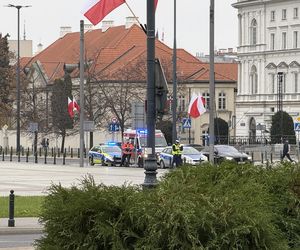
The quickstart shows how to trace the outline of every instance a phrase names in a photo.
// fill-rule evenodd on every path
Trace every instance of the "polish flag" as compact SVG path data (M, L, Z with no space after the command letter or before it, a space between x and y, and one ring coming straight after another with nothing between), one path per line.
M188 115L189 113L190 117L195 118L199 117L201 115L206 112L205 103L205 99L200 95L196 96L198 95L193 94L193 95L190 102L188 109Z
M86 2L82 12L87 19L94 25L96 25L100 22L111 12L122 4L125 3L125 0L86 0Z
M80 112L80 108L78 104L75 99L74 97L73 102L68 96L68 111L71 118L75 117L74 116L74 111Z

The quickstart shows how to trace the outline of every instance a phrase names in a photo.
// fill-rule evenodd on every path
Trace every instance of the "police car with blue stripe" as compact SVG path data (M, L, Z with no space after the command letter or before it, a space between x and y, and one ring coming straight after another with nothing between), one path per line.
M122 150L120 148L116 143L108 143L106 144L93 146L89 151L89 161L90 165L99 164L103 166L115 166L121 163Z

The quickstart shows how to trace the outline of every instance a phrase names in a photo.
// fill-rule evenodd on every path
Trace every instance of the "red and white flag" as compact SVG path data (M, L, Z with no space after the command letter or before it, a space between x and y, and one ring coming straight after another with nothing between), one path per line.
M122 4L125 3L125 0L86 0L86 2L82 12L87 19L94 25L96 25L104 19L109 13Z
M205 99L200 95L196 96L198 95L193 94L193 95L190 102L188 109L188 115L189 113L190 117L195 118L199 117L201 115L206 112L205 103Z
M71 118L74 118L74 111L80 112L80 108L78 104L75 99L76 98L73 98L73 102L68 96L68 111Z

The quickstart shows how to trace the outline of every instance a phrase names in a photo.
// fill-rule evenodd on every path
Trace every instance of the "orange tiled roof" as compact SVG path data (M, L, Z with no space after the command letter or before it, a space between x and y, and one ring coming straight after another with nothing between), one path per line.
M111 27L104 32L100 29L89 31L85 33L85 43L86 59L94 61L95 72L100 72L105 75L113 78L114 74L128 64L142 60L146 63L147 48L146 39L146 35L142 29L136 24L127 29L123 26ZM79 42L80 36L79 32L76 32L67 34L63 37L57 40L44 50L29 60L23 62L22 65L27 66L36 61L40 62L48 78L51 80L62 77L64 73L63 68L64 63L70 63L74 64L79 62ZM201 81L209 79L209 68L207 64L203 63L183 49L177 49L177 55L178 77L183 80L194 81ZM237 64L215 64L216 80L229 81L237 81ZM156 39L156 56L162 61L166 61L171 66L173 50L160 41ZM146 74L139 76L146 80Z

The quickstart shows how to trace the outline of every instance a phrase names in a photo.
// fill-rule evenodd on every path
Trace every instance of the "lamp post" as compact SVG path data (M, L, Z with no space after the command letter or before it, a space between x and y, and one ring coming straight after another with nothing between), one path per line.
M177 76L176 72L177 68L177 56L176 49L177 51L176 36L176 0L174 0L174 32L173 51L173 92L172 111L172 143L175 143L175 141L177 138L177 131L176 127L177 117Z
M16 8L17 10L17 73L16 81L17 101L17 112L16 116L17 126L16 145L16 150L19 155L20 151L20 9L23 8L32 7L29 5L24 5L26 6L9 4L9 5L5 6L8 7Z

